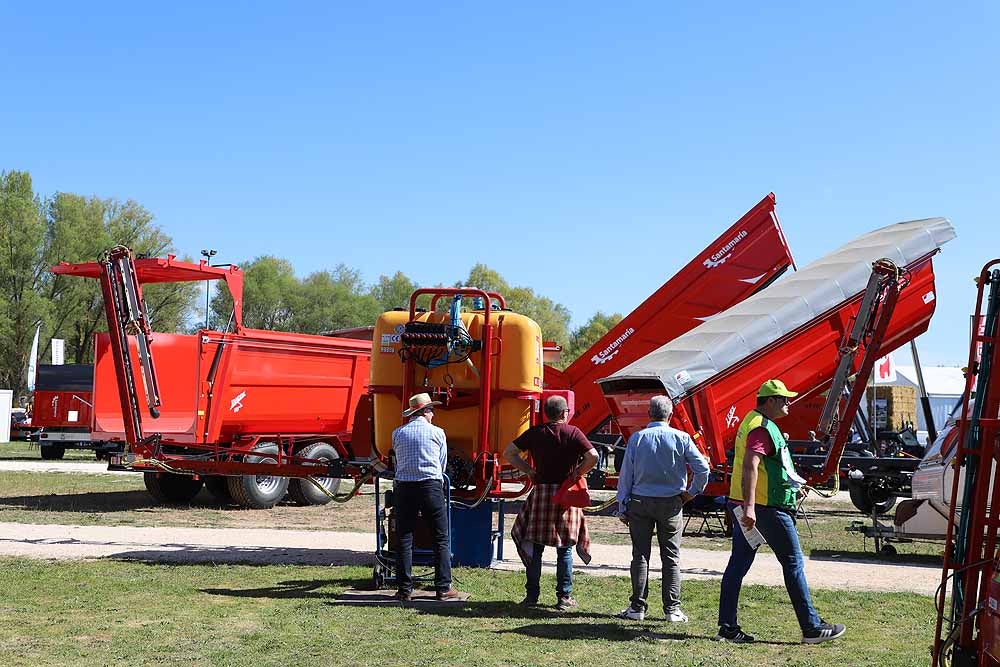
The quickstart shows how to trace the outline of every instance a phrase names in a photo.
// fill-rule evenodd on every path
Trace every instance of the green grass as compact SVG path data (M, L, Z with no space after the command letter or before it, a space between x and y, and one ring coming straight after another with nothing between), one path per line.
M0 472L0 521L48 524L238 528L275 528L367 532L372 530L374 520L373 495L362 495L345 503L314 507L300 507L285 503L265 512L220 505L205 490L188 506L160 506L146 492L141 475L107 475L21 472ZM799 520L800 537L805 554L875 558L872 541L844 529L853 522L865 520L851 505L815 497L807 505L809 521ZM615 517L591 515L587 517L592 540L602 544L630 544L627 530ZM897 544L899 554L895 560L925 560L938 558L942 551L942 543ZM695 533L684 537L685 548L729 550L729 538ZM699 527L700 519L691 522L692 531ZM508 516L508 527L514 516Z
M23 441L13 441L15 442L0 443L0 460L35 460L42 461L39 448L38 443ZM67 449L63 460L74 461L96 461L95 453L91 450Z
M630 586L625 578L574 577L579 610L562 614L549 609L523 610L512 603L523 596L523 574L457 568L456 583L474 596L469 602L452 606L350 605L337 598L344 589L369 585L370 568L269 566L172 566L100 561L58 563L10 559L0 561L0 617L0 664L85 667L112 664L151 665L288 667L302 665L537 665L664 664L673 666L854 665L897 667L927 664L934 618L931 599L918 595L815 592L815 603L824 617L849 624L847 637L821 646L803 646L784 590L755 586L743 590L740 620L762 643L741 647L713 642L719 583L685 581L683 598L691 623L674 626L656 618L639 623L616 620L612 614L626 605ZM546 577L542 588L553 601L554 579Z
M26 523L119 526L163 526L215 528L249 528L253 527L364 532L372 530L374 519L373 495L362 495L344 503L333 503L323 506L301 507L284 504L269 510L245 510L237 507L220 505L204 489L189 506L166 506L157 504L145 489L141 474L116 475L65 473L18 472L0 472L0 521Z

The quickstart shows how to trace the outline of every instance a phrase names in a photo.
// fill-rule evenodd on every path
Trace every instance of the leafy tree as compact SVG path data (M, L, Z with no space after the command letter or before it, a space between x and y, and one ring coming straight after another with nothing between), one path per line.
M504 297L509 308L535 320L541 328L543 337L547 340L556 342L565 346L569 338L568 329L570 318L570 312L564 305L554 302L550 299L536 294L530 287L511 287L499 273L483 264L477 263L470 271L468 278L464 281L460 282L455 286L477 287L486 291L499 293Z
M563 367L567 366L575 360L610 331L616 325L624 318L618 313L607 315L599 311L583 325L572 332L568 345L564 348L560 364Z
M48 243L43 251L47 266L62 261L73 262L96 261L103 252L116 245L127 245L139 256L163 256L171 250L172 240L153 223L153 216L141 205L131 200L125 202L58 192L49 202L47 208ZM47 296L52 305L51 336L66 338L67 356L78 364L92 360L93 333L106 330L103 301L98 282L67 276L51 276L45 281ZM144 284L143 294L154 330L173 332L182 330L198 293L197 285L189 283ZM47 341L40 354L48 349Z
M400 271L390 277L384 275L380 276L378 283L372 287L371 294L378 303L382 312L389 311L395 308L408 308L410 295L419 287Z
M291 263L287 260L265 255L258 257L242 267L244 278L243 311L244 326L250 328L281 331L292 331L293 307L299 286ZM210 324L212 328L225 328L230 318L233 307L232 297L224 287L219 286L211 305L212 316Z
M292 330L314 334L335 329L373 324L382 310L378 301L364 284L358 272L340 264L333 272L327 271L313 273L302 282L293 300Z
M26 371L31 342L38 324L46 322L49 306L41 291L42 282L47 276L46 267L39 250L44 244L46 232L42 203L33 190L30 174L26 172L0 172L0 291L7 299L0 309L0 385L14 390L15 396L24 393L27 384Z

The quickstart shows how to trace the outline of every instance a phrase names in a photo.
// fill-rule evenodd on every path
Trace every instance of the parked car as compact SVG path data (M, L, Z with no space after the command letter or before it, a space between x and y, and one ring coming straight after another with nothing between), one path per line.
M28 436L34 431L31 424L31 418L25 408L12 408L11 414L10 441L21 440L29 440Z

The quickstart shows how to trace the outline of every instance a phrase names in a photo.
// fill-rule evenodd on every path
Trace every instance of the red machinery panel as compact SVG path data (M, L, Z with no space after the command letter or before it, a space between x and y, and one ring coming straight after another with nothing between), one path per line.
M44 428L48 430L63 428L73 428L88 429L90 425L92 416L92 392L58 391L35 390L32 417L32 428Z
M544 370L546 386L553 389L573 389L578 407L571 422L588 434L607 422L611 414L596 381L640 358L763 288L794 264L775 212L775 197L772 192L729 228L602 338L563 371L548 367Z
M43 428L47 432L64 430L76 433L88 431L92 416L92 391L94 370L91 364L66 364L64 365L39 365L37 369L33 402L32 428Z
M233 444L242 438L335 435L348 439L359 397L366 392L370 363L369 342L321 336L243 329L239 335L204 330L195 335L153 334L162 401L159 418L143 417L145 432L161 434L163 444ZM96 345L95 406L93 429L95 438L122 440L125 436L118 384L108 334L99 334ZM136 383L142 382L136 370Z
M754 407L756 394L762 381L769 378L781 378L788 387L801 393L792 403L806 402L829 387L840 358L840 346L860 306L861 294L777 341L765 350L750 356L696 388L676 406L672 424L691 433L714 467L725 467L726 451L733 449L736 433L742 416ZM937 301L927 296L935 293L931 256L909 266L911 282L900 294L878 354L888 353L926 331ZM632 382L630 388L604 389L613 415L626 437L648 423L647 409L649 397L664 394L664 388L657 380ZM720 480L711 484L706 493L724 495L728 490L728 482Z

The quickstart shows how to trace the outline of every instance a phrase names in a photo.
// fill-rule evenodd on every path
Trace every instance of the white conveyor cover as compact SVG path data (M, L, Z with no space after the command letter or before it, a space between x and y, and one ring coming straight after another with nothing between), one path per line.
M874 261L885 257L901 267L905 267L933 252L956 236L954 228L946 218L929 218L890 225L864 235L723 312L599 382L633 379L660 379L668 394L675 400L684 396L686 392L863 292L869 279Z

